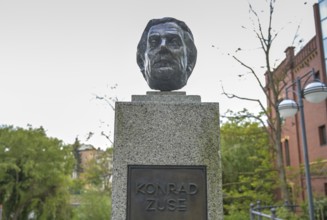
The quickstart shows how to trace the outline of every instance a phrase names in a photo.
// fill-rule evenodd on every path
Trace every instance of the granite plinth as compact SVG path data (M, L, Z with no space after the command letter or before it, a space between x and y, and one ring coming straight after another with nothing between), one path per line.
M112 208L112 220L126 220L127 200L127 175L128 165L195 165L206 166L207 176L207 194L208 220L223 220L222 192L221 183L221 161L219 145L219 107L218 103L202 103L200 96L188 96L182 92L149 92L144 96L133 96L131 102L117 102L115 110L115 127L113 171Z
M187 95L186 97L186 92L147 92L147 95L132 95L132 102L138 102L167 103L192 103L201 102L201 97L197 95Z

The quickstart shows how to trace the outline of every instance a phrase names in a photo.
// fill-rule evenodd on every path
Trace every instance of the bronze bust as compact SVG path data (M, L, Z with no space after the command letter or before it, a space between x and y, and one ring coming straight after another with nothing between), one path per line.
M137 48L137 62L144 77L151 89L163 91L171 91L180 89L186 85L188 79L192 72L196 62L197 52L194 42L193 36L189 28L185 23L174 18L167 17L160 19L153 19L149 21L143 33Z

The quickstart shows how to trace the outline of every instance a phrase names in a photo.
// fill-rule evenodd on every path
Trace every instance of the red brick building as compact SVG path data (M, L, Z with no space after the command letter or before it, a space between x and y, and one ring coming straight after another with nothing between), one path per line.
M310 103L303 99L309 157L311 172L311 176L312 188L314 197L327 196L327 135L326 131L327 123L327 100L321 103L315 104ZM286 57L276 69L274 74L286 74L285 80L289 86L298 76L302 76L310 71L314 69L316 76L319 77L320 81L326 84L326 70L322 34L321 21L319 13L319 5L315 4L313 8L315 17L315 24L316 34L296 55L294 52L294 47L290 47L285 50ZM290 186L292 192L293 202L299 203L305 199L307 195L306 190L304 167L304 159L302 147L302 141L300 119L300 114L296 114L295 116L285 119L283 123L281 144L282 142L284 164L287 172L287 180ZM297 101L296 92L288 92L288 98ZM280 98L285 98L285 92L283 91ZM311 82L312 79L307 82Z

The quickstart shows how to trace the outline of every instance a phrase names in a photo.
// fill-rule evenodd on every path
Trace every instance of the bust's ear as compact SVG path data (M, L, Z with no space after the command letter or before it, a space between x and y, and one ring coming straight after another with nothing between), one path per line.
M141 54L139 48L137 51L137 63L139 67L141 72L142 72L144 79L145 77L145 69L144 65L145 61L144 54Z
M195 45L194 42L193 38L191 34L186 32L185 41L185 42L187 49L187 70L188 76L190 76L195 66L197 58L197 50Z

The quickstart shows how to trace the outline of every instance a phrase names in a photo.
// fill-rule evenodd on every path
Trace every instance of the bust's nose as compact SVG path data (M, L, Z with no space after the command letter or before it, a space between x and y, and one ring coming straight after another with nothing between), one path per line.
M159 53L168 53L169 51L168 46L167 48L167 43L166 39L162 39L162 40L160 44Z
M160 46L161 50L162 48L166 48L167 44L166 46L166 40L164 37L161 41Z

